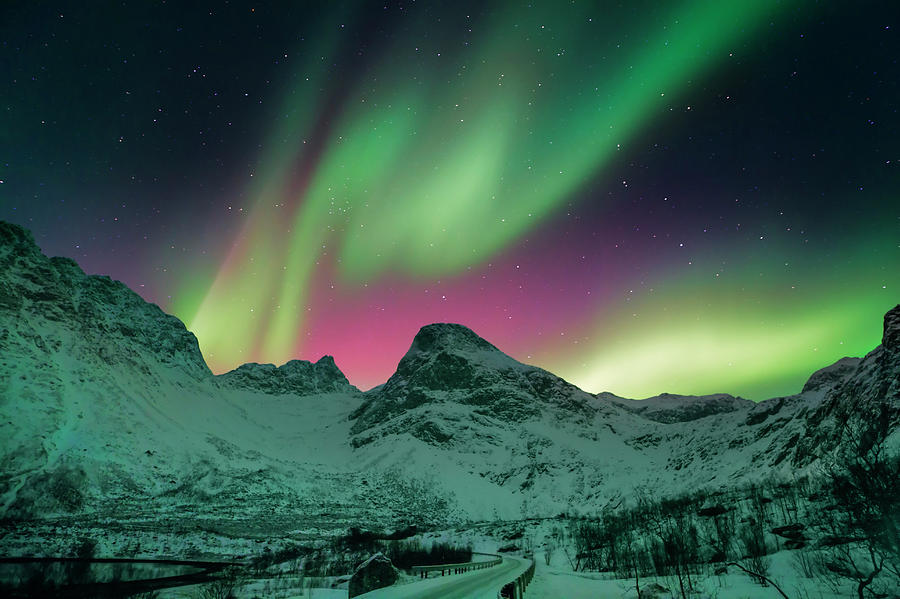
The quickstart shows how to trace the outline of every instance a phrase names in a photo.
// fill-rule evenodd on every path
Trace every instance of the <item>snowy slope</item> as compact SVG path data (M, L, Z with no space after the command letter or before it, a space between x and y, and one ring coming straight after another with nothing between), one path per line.
M796 444L806 433L809 415L820 412L827 392L852 378L858 361L847 359L814 374L802 394L755 403L725 394L692 398L666 394L640 401L623 399L610 394L590 395L546 371L517 362L461 325L439 324L423 327L389 381L366 394L366 401L353 415L353 446L373 463L426 469L436 467L453 488L470 490L456 498L475 517L554 514L562 511L593 512L605 505L614 505L633 496L638 489L661 496L686 492L703 485L722 487L775 476L790 477L797 474Z
M640 401L586 393L549 372L518 362L461 325L439 324L424 326L388 381L364 394L352 387L329 356L314 363L294 360L282 366L250 364L214 377L205 365L194 336L176 319L109 278L85 275L72 260L44 257L26 230L0 222L0 515L27 521L68 514L84 514L114 522L138 512L150 528L192 515L191 527L207 521L242 522L262 535L284 530L343 527L352 522L389 526L397 522L553 515L563 511L590 513L633 497L636 490L663 496L707 486L727 487L741 481L793 475L814 465L814 448L832 438L843 411L898 404L900 360L900 306L886 315L884 344L862 359L846 358L812 375L800 394L756 403L726 395L695 397L664 395Z
M276 396L259 392L250 378L243 388L239 376L214 377L203 362L196 340L180 321L143 300L120 283L84 274L72 261L42 256L26 230L0 223L0 437L0 513L17 519L109 510L136 511L175 506L208 506L260 497L289 501L300 511L304 501L315 504L315 513L354 515L367 505L353 490L348 415L361 402L358 393L328 359L311 368L322 376L306 381L305 390L330 391L324 394L291 394L292 377ZM296 365L285 365L282 370L297 370Z

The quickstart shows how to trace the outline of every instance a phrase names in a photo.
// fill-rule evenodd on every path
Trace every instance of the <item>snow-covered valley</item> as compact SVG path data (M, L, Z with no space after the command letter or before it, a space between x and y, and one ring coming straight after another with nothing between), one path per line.
M585 392L542 369L517 362L461 324L423 326L388 382L365 393L350 385L331 358L276 366L249 364L217 377L208 370L194 337L183 324L116 281L86 274L71 260L45 257L25 229L0 222L0 554L66 556L87 537L96 543L96 555L127 557L244 558L286 543L316 543L344 533L350 525L391 531L413 523L423 529L472 531L477 523L592 516L615 507L633 505L642 493L665 499L703 490L723 492L753 483L789 482L821 471L823 457L838 443L840 426L850 412L889 410L890 444L897 445L896 424L900 409L900 305L885 316L884 343L864 358L846 358L815 373L799 394L756 403L722 394L703 397L663 395L639 401Z

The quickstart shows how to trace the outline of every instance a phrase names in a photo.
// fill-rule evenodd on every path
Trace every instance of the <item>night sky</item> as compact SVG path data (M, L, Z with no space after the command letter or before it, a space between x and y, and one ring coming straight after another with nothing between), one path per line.
M89 273L109 274L178 317L196 334L211 369L220 373L247 361L275 362L331 354L353 383L366 389L387 379L420 326L433 322L462 322L517 359L545 368L586 389L640 398L659 393L728 392L755 399L798 392L809 373L845 355L862 355L880 343L881 315L900 300L900 20L896 2L693 1L677 2L257 2L146 2L2 2L0 14L0 218L29 227L46 254L71 256Z

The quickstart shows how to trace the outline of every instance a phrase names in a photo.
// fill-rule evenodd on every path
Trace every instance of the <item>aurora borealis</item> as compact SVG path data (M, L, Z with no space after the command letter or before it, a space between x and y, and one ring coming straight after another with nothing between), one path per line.
M151 4L41 8L24 2L0 8L4 63L0 217L32 228L46 253L72 256L89 272L109 274L181 318L197 336L209 365L219 373L247 361L275 362L330 354L354 384L366 389L388 378L420 325L443 321L463 323L519 360L545 368L588 390L641 398L658 393L732 393L755 399L797 392L809 374L845 355L862 355L880 342L880 317L900 299L899 27L889 2L689 1L675 2L316 3L235 3L207 8Z

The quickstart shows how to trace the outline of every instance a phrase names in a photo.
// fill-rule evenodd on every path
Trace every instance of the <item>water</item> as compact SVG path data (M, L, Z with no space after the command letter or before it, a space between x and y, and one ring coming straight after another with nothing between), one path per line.
M204 569L195 566L154 562L110 562L53 560L42 560L22 563L10 562L0 563L0 584L21 587L37 581L46 584L61 585L122 582L186 575L199 572Z

